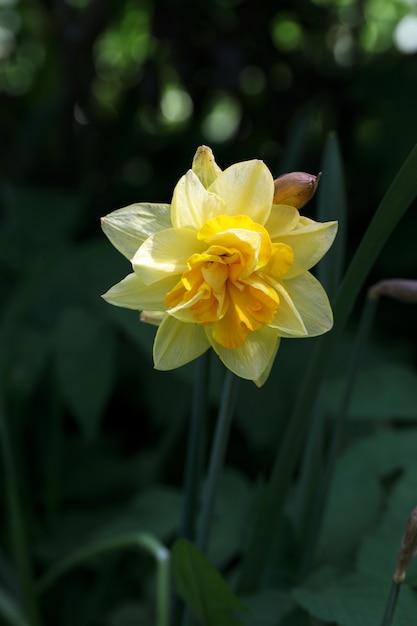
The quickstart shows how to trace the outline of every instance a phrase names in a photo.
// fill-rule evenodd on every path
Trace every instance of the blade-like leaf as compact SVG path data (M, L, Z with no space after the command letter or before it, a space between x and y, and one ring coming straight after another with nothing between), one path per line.
M178 593L203 626L242 626L242 623L233 614L234 610L245 610L243 606L221 575L199 550L191 543L183 539L178 539L172 549L172 564L174 579Z
M317 269L317 277L323 285L332 301L341 280L346 248L346 224L347 202L344 178L344 170L338 141L335 134L331 134L326 143L321 165L322 174L317 192L317 220L322 221L337 220L339 225L337 237L331 248L319 263Z
M29 626L29 623L23 615L20 608L13 597L5 590L0 588L0 622L5 624L9 624L12 626Z

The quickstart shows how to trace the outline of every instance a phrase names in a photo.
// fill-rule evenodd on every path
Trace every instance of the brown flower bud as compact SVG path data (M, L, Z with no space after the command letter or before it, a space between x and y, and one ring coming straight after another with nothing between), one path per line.
M417 506L411 513L407 521L402 540L401 547L398 554L396 567L393 578L396 583L402 582L405 578L405 570L413 558L417 553Z
M298 209L303 207L313 196L316 190L321 174L319 172L317 176L303 172L292 172L283 175L274 180L275 189L273 201L274 204L284 204L292 206Z
M381 296L387 296L403 302L413 303L417 303L417 280L395 279L387 279L379 282L374 285L369 289L368 294L370 298L375 299Z

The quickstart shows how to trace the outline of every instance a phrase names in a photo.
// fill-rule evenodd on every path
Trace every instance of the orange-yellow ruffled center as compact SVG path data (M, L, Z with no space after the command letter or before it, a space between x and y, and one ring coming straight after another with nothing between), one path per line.
M190 321L212 326L212 338L223 347L234 348L241 346L247 337L248 333L272 322L279 306L279 296L273 284L288 272L293 262L293 251L289 245L278 243L272 243L267 230L247 216L231 216L221 215L207 221L197 233L197 238L207 244L207 250L192 255L188 258L186 270L177 284L166 296L164 302L168 309L175 315L175 310L187 311Z

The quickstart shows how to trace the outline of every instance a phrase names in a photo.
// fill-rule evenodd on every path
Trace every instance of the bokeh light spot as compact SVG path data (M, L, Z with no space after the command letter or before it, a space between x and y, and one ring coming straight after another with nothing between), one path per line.
M230 139L235 133L239 125L241 117L241 111L239 103L233 98L224 94L220 94L216 99L210 111L203 122L202 127L203 132L207 139L214 142L224 142Z
M288 13L281 13L276 15L272 25L272 38L275 45L278 49L288 51L294 50L300 47L303 37L302 28L294 16Z
M193 105L191 98L186 91L176 86L168 85L164 90L160 103L160 107L163 118L164 121L170 124L178 124L184 122L192 115Z
M409 14L400 20L395 29L394 34L394 41L397 48L403 53L410 54L417 52L417 15Z
M242 91L248 95L256 95L260 93L264 90L266 81L265 76L261 69L259 67L251 65L244 68L240 73L239 80Z

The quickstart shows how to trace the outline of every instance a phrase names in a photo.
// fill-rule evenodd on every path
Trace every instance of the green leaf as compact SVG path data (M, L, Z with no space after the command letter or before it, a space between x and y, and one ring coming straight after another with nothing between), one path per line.
M242 604L216 569L194 545L184 539L180 539L175 542L171 552L173 573L177 591L203 626L242 626L242 623L234 615L235 610L246 610Z
M114 380L114 367L115 345L114 336L111 329L97 317L80 308L72 308L63 314L56 332L56 362L58 382L63 395L80 426L85 439L91 440L96 436L104 409L111 392Z
M349 409L349 416L355 419L387 420L397 418L417 419L417 373L409 368L401 365L391 364L382 364L363 369L358 374ZM345 377L342 375L329 386L329 392L327 396L329 409L333 414L337 413L345 384Z
M358 548L363 536L380 522L384 494L380 479L393 473L415 467L416 463L415 441L408 432L387 431L363 439L346 450L339 460L332 482L323 522L318 551L319 558L325 562L338 563L351 556L353 551ZM400 536L396 530L394 533L397 549L391 548L391 567L384 571L388 575L393 570L396 552L399 547ZM393 505L401 511L403 526L412 507L412 501L408 500L408 506ZM381 567L380 563L374 567Z
M271 589L269 590L263 590L256 594L242 598L247 609L247 613L242 615L241 618L245 626L276 626L281 619L295 608L295 602L289 593Z
M346 246L346 225L347 201L344 177L344 169L338 141L336 135L332 133L328 137L325 147L321 165L322 174L317 191L317 220L322 221L337 220L339 225L337 237L331 248L318 265L317 276L325 288L331 301L341 280L344 262Z
M121 535L124 533L130 533L136 530L144 531L152 531L153 536L159 539L163 539L177 530L179 516L181 503L181 496L180 492L173 488L156 485L133 499L129 504L128 508L119 515L116 520L103 530L99 535Z
M340 563L350 556L364 534L376 521L382 502L383 493L378 481L379 473L375 458L368 452L364 454L363 446L356 446L341 457L333 477L329 493L318 546L318 553L320 561L330 563Z
M237 471L229 468L224 471L221 481L218 496L216 500L216 507L209 553L209 559L219 567L224 564L241 550L244 539L243 535L245 528L244 520L248 520L250 507L253 502L250 486L246 478Z
M293 597L303 608L319 619L342 626L379 626L381 621L390 586L390 580L375 579L364 573L355 573L333 583L321 590L312 590L307 587L301 587L293 590ZM394 620L392 626L409 626L414 622L417 611L417 597L415 593L405 586L401 592Z
M397 554L401 544L401 540L408 516L417 504L417 461L410 464L408 470L397 482L391 490L386 508L380 518L378 526L374 531L367 533L360 549L357 562L358 568L365 574L384 577L386 581L394 572ZM407 582L411 579L415 580L417 575L417 561L414 559L407 569Z

